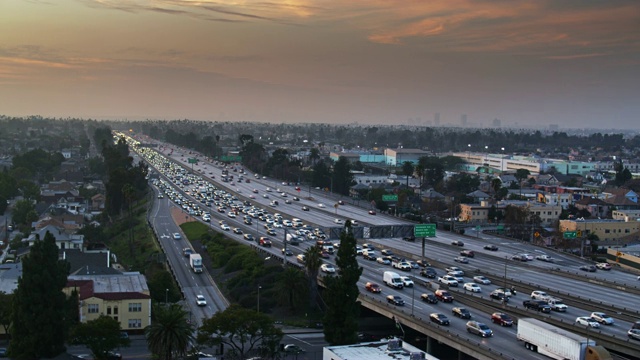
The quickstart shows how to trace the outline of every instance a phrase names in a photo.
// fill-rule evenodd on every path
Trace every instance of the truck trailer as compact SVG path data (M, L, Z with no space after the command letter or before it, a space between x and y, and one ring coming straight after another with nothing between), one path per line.
M608 351L601 346L596 345L595 340L589 340L582 336L557 327L539 320L531 318L521 318L518 320L517 333L517 339L524 342L524 346L528 349L558 360L611 360L612 358Z
M196 253L192 253L189 257L190 261L190 265L194 273L202 273L203 269L202 263L202 259L201 255Z

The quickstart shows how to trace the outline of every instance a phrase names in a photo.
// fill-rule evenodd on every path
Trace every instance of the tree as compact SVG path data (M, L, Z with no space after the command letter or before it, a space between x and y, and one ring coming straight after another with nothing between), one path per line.
M94 357L99 360L106 360L108 352L120 347L126 347L130 345L130 338L122 337L120 325L118 321L109 316L101 315L99 318L83 323L78 324L72 331L72 337L73 343L86 345L91 351Z
M55 243L55 238L51 233L47 232L43 240L36 241L31 248L29 255L23 259L23 273L18 282L18 286L15 292L12 307L12 322L10 331L13 336L9 346L9 352L12 358L21 359L29 359L54 357L65 350L64 344L68 331L67 323L65 318L68 314L66 310L66 297L62 290L66 284L69 268L68 262L58 259L58 249Z
M180 357L184 357L187 353L189 345L194 339L193 333L195 329L193 325L189 323L188 312L179 305L175 304L168 306L154 306L153 310L154 318L151 324L145 328L145 335L149 350L157 359L164 360L171 360Z
M357 333L360 304L358 300L359 290L357 284L363 271L358 263L355 250L357 242L352 232L350 220L340 235L341 245L338 250L336 258L337 270L337 275L325 277L326 291L325 301L328 307L324 318L324 329L325 339L332 345L343 345L356 343L358 339Z
M3 292L0 292L0 326L2 326L5 334L10 334L9 329L11 321L11 317L12 307L11 305L13 300L13 294L7 294Z
M310 149L309 154L309 160L311 160L312 165L315 165L316 161L320 159L320 152L318 148L313 147L313 148Z
M351 166L347 158L343 156L340 156L337 162L334 164L332 177L333 181L333 187L332 191L343 195L348 196L350 188L353 184L353 175L351 172Z
M280 304L288 306L290 310L294 311L302 307L307 302L308 296L308 291L307 280L303 272L299 269L295 267L290 266L278 275L278 279L276 285L276 294L279 295L278 300Z
M498 192L502 187L502 181L498 178L496 177L491 180L491 188L493 189L496 200L498 199L497 196Z
M234 355L239 359L245 359L247 354L256 348L260 348L266 356L274 356L278 351L278 346L283 336L282 330L275 325L269 316L251 309L247 309L236 304L232 304L225 310L215 314L210 318L204 319L202 324L198 330L197 339L197 343L201 345L214 346L224 344L232 348Z
M518 183L520 190L520 195L521 193L522 187L522 183L524 179L525 179L530 175L530 171L527 169L520 168L522 169L517 169L515 175L516 179L518 179Z
M25 226L29 226L32 222L37 220L38 216L36 212L32 200L20 200L16 202L13 210L12 217L14 223Z
M409 177L413 175L414 171L414 167L412 163L408 161L405 161L402 166L402 172L406 177L406 185L408 188L409 184Z
M307 248L304 253L305 259L304 264L306 273L309 283L309 304L312 305L317 303L318 290L317 292L318 285L317 280L319 269L322 264L322 260L320 256L320 251L319 246L315 245Z

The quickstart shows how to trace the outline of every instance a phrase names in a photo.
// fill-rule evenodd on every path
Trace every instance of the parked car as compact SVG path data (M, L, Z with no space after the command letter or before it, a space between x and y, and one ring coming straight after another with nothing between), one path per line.
M455 307L453 308L452 309L452 314L457 317L464 319L471 319L471 314L466 308L462 307Z
M387 298L387 302L397 306L404 306L404 301L400 296L394 295L388 295Z
M591 318L601 324L606 325L613 325L614 323L614 319L606 314L602 312L592 312L591 314Z
M438 299L434 294L424 293L422 294L421 295L421 299L427 303L436 304L438 303Z
M466 325L467 331L470 333L482 336L483 337L491 337L493 334L492 330L486 325L482 323L475 321L468 321Z
M600 324L596 321L590 317L582 316L584 317L577 317L575 321L576 324L590 327L595 328L599 328Z
M498 324L502 326L512 326L513 324L513 320L506 314L498 312L496 312L492 314L491 319L492 322Z
M375 293L379 293L381 292L381 288L378 284L370 282L367 282L365 285L365 289L370 292Z
M440 313L431 313L430 316L429 315L431 321L439 324L440 325L448 325L450 324L449 320L444 314Z

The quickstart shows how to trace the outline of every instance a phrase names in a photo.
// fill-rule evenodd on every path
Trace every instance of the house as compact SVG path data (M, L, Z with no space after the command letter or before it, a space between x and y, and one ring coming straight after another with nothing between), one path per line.
M84 235L67 233L64 228L56 227L52 225L47 225L31 233L28 237L21 240L23 243L27 243L30 248L36 241L39 241L44 238L47 232L51 233L56 238L56 246L60 249L83 249L84 245Z
M536 184L543 185L559 185L560 183L556 177L554 176L556 175L548 174L544 174L542 175L538 175L536 179Z
M69 296L74 290L79 294L79 316L81 323L97 319L101 315L110 316L119 322L122 329L126 331L141 331L147 326L151 324L151 297L145 276L137 272L130 272L117 275L73 275L69 276L64 292Z
M607 188L602 194L605 202L615 207L619 210L635 210L640 209L640 205L638 202L638 194L632 190L623 188Z
M607 217L609 213L612 206L608 203L598 198L592 197L584 197L574 202L575 207L581 210L586 210L590 213L592 217L597 218L603 218Z
M485 200L487 200L492 197L491 196L484 192L479 190L477 190L470 193L466 194L466 196L472 198L474 201L474 203L479 203Z
M519 186L519 182L517 178L513 175L509 174L505 174L498 176L501 182L503 187L507 187L508 188L515 184Z

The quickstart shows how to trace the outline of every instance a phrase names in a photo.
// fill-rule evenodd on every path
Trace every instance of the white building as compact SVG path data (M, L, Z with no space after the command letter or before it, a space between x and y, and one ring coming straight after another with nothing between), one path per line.
M354 360L358 359L375 360L433 360L439 359L422 351L417 348L398 339L393 339L383 341L357 344L340 346L332 346L324 347L323 352L323 360Z

